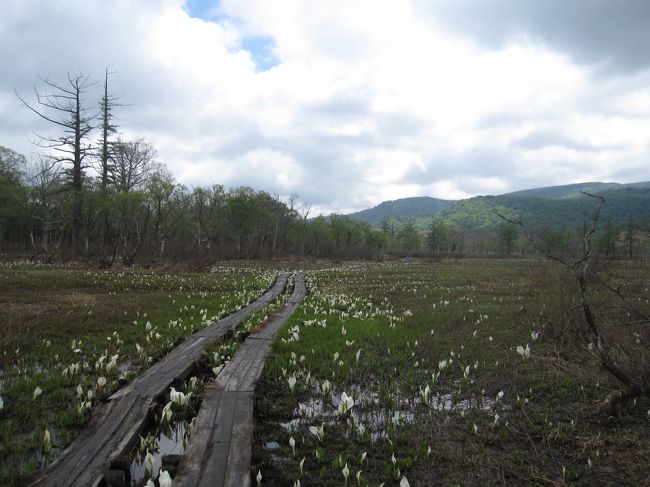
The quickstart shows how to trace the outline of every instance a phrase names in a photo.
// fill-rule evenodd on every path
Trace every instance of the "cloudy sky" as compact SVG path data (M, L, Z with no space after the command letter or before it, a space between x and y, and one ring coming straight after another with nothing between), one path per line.
M43 134L53 129L20 104L13 90L33 101L33 89L39 75L61 83L69 72L82 72L100 81L107 66L116 73L110 78L111 90L125 105L116 111L123 138L146 137L179 181L189 186L219 182L227 187L246 185L280 195L296 193L317 212L350 211L368 207L388 199L423 195L452 199L481 194L496 194L533 187L588 181L650 181L650 1L637 0L249 0L0 0L0 144L28 155L36 150L29 142L32 132ZM100 88L92 87L86 95L86 105L96 107Z

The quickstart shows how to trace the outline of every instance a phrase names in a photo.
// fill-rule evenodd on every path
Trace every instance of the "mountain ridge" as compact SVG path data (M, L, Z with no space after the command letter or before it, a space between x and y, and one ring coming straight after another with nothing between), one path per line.
M495 213L504 213L515 216L531 225L556 227L561 226L577 226L586 218L590 216L594 206L594 200L581 192L602 195L607 199L602 215L602 220L620 223L630 218L637 220L650 221L650 181L630 183L590 182L527 189L498 195L484 195L458 200L448 200L426 196L414 197L385 201L374 207L345 215L340 215L348 219L363 221L377 227L390 220L399 223L410 221L423 231L434 221L443 221L452 226L472 230L494 227L503 221Z

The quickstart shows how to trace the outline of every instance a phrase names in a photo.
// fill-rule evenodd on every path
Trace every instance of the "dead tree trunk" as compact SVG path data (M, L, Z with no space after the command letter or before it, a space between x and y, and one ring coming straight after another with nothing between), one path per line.
M87 109L83 107L83 95L90 84L88 76L78 73L67 73L67 84L56 84L44 78L39 78L46 87L40 91L35 88L36 105L31 105L16 92L19 99L29 109L43 119L61 128L63 132L59 137L39 137L35 144L52 152L46 156L54 161L69 164L70 185L73 193L72 236L72 246L76 252L81 252L83 248L83 224L82 220L83 206L82 183L85 157L91 152L91 146L84 144L93 128L91 122L95 116L88 115ZM46 91L49 87L53 92Z

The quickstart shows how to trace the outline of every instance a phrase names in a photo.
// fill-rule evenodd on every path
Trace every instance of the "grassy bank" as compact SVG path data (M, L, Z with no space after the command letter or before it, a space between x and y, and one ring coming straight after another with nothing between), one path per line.
M188 336L215 320L240 308L260 295L273 281L276 272L252 267L215 267L209 272L188 274L136 271L98 271L72 267L56 267L23 263L6 263L0 269L0 319L2 334L0 393L3 403L0 413L0 485L23 485L31 475L45 467L73 439L89 418L93 407L157 360Z
M575 288L571 279L557 268L537 261L466 260L458 262L355 265L310 273L311 295L279 336L259 388L253 474L261 473L265 485L344 485L368 485L397 485L405 479L412 485L642 485L648 481L647 462L650 457L648 399L640 399L616 418L601 414L598 405L617 384L602 370L581 327L579 314L566 312L575 304ZM618 329L611 310L602 314L609 337L632 331ZM637 287L635 299L647 309L648 289ZM648 353L646 331L633 350ZM347 411L340 404L345 395L353 398Z
M643 485L648 482L647 463L650 456L650 402L642 397L612 418L600 410L600 403L618 385L602 368L580 318L574 281L559 268L538 260L464 260L439 262L317 263L308 272L309 296L279 334L256 394L256 420L252 472L262 476L262 485L344 485L386 485L408 481L410 485ZM82 268L10 263L0 266L0 322L2 326L0 437L0 485L21 485L54 458L88 421L92 408L195 331L259 296L284 264L264 263L217 267L203 273L97 271ZM645 365L650 337L646 325L621 325L624 317L607 294L598 292L594 297L605 337L638 362ZM621 279L626 294L639 307L649 311L648 270L643 264L620 262L610 268L611 274L633 279L634 286ZM225 345L214 345L206 355L209 367L216 367L235 351L236 335ZM273 312L274 305L249 318L241 327L255 326Z

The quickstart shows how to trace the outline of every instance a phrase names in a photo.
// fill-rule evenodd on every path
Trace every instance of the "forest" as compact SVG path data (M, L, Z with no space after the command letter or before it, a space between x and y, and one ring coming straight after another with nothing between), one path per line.
M117 261L125 266L165 259L269 258L283 256L379 259L387 256L484 255L527 255L551 251L574 255L581 250L582 226L564 220L562 202L553 202L556 211L550 224L535 227L536 239L532 242L498 216L499 211L513 214L501 205L512 201L524 221L540 221L537 202L521 197L495 197L499 204L487 204L493 196L464 200L447 209L447 218L403 219L387 216L377 225L335 214L326 217L312 214L309 202L299 202L298 195L281 196L247 187L228 188L218 184L188 187L178 182L159 157L154 145L141 136L128 140L120 134L116 112L120 106L120 98L109 93L110 73L107 69L102 84L102 96L95 106L84 101L91 79L80 73L68 73L66 82L58 84L40 77L32 100L16 95L26 108L55 127L54 135L34 135L35 155L28 157L0 145L0 251L51 260L56 256L82 258L106 269ZM647 223L632 213L625 223L603 219L595 250L608 257L634 257L648 254ZM574 204L573 213L590 213L591 203L583 199ZM611 192L616 204L622 198L635 192Z
M101 267L110 267L116 260L127 267L138 261L144 264L164 259L208 258L268 258L282 256L353 258L382 258L387 256L494 255L530 255L539 251L510 224L502 222L489 227L471 229L436 219L424 227L416 221L385 218L378 228L366 222L348 219L345 215L312 216L309 205L300 203L296 195L285 198L247 187L225 188L221 185L189 188L179 183L158 158L154 147L142 138L129 142L119 138L110 143L105 178L101 171L100 147L90 152L82 174L80 192L74 192L70 163L46 155L30 160L6 147L0 147L0 251L42 258L73 256L97 262ZM594 249L608 257L646 256L648 249L646 224L631 219L622 224L603 221ZM573 253L579 251L582 227L545 226L537 229L538 244L546 250ZM73 213L78 198L82 216L76 221Z

